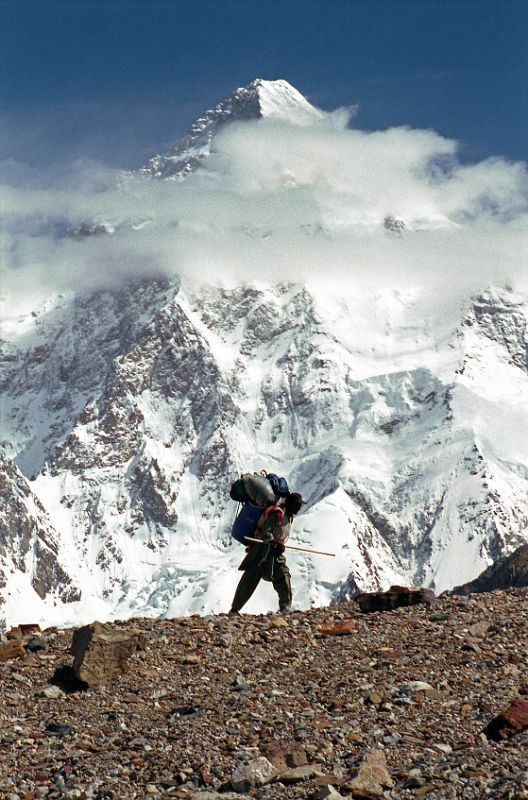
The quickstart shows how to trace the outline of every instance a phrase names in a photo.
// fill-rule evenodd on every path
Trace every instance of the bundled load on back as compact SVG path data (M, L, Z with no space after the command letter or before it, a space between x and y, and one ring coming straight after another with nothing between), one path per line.
M230 498L241 504L233 525L232 532L233 538L243 544L247 544L246 537L254 537L258 522L261 516L267 509L275 506L279 499L289 496L289 488L286 480L272 473L245 473L231 485Z

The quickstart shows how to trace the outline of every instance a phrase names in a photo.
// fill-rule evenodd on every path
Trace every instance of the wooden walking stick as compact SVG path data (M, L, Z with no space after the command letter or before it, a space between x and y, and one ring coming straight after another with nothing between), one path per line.
M284 544L285 548L299 551L335 557L336 554L328 552L315 550L313 549L290 545ZM246 536L245 540L249 542L261 544L273 544L273 542L266 542L263 540L250 537Z

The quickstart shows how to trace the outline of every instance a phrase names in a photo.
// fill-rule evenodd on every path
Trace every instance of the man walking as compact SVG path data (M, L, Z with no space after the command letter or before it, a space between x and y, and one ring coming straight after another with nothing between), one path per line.
M284 554L285 543L290 533L293 520L303 504L302 496L295 492L289 494L275 505L271 505L263 511L258 522L255 538L262 539L262 544L251 544L246 555L239 568L243 573L236 590L229 614L237 614L248 601L257 587L261 579L271 581L279 599L279 610L286 614L291 608L292 597L291 586L291 578Z

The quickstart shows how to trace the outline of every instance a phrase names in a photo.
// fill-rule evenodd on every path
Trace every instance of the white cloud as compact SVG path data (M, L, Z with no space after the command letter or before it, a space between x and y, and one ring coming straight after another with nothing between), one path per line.
M395 286L415 284L431 291L440 284L470 291L491 282L521 283L526 272L527 165L496 158L467 166L457 162L457 143L432 131L401 128L370 132L346 128L347 113L337 111L310 126L294 126L274 119L231 124L216 138L213 153L205 166L182 182L128 176L90 164L77 164L68 175L36 176L9 163L3 170L2 291L8 296L32 289L89 291L140 276L160 273L223 281L282 280L308 281L322 275L343 288L382 282ZM102 221L116 232L77 240L63 236L65 231L92 220ZM390 213L405 220L408 230L400 239L384 229L383 221Z

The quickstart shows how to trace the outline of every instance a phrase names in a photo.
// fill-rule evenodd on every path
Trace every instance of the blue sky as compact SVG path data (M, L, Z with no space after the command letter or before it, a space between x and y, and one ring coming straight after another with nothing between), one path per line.
M111 166L135 168L155 153L168 149L201 112L256 77L287 79L317 105L325 109L358 104L359 112L352 124L368 130L400 125L432 129L462 142L462 159L477 160L496 154L520 160L527 158L528 4L525 0L200 0L100 0L4 0L0 2L1 56L0 110L4 121L0 133L1 156L42 168L85 157Z

